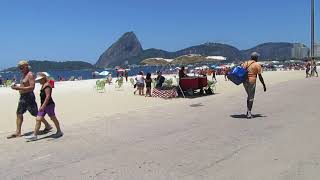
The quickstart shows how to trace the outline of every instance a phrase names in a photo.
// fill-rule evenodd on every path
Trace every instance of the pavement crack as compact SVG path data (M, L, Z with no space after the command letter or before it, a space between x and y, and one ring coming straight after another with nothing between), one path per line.
M235 150L221 158L206 166L202 168L196 170L184 175L181 177L182 179L186 177L194 174L198 172L203 171L207 169L211 168L221 163L230 159L236 155L237 154L244 149L248 148L251 145L249 144L244 146L243 146Z

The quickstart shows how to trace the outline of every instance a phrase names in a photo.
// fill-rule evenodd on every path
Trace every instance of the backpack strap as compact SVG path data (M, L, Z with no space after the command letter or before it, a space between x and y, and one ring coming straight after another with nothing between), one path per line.
M254 62L255 64L255 61L253 62L248 66L245 68L247 70ZM248 63L247 62L247 64L248 64Z

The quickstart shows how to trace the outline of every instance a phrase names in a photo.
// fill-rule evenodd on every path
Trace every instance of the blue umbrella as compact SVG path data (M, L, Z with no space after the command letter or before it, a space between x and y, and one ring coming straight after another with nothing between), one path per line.
M216 65L212 65L211 68L216 69L218 67Z

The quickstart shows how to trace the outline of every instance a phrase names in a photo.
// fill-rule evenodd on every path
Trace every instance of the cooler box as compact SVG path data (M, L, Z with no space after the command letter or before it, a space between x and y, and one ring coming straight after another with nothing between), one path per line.
M229 80L236 84L236 85L240 85L241 84L247 80L247 77L248 71L244 68L240 66L235 66L237 67L232 68L229 72L227 76Z

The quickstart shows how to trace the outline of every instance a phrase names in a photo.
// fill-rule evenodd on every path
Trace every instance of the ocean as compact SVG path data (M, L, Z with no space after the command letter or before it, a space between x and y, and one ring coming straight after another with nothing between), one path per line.
M80 77L81 76L83 80L90 79L94 78L93 77L92 75L93 71L91 70L76 70L72 71L48 71L51 77L52 77L57 80L61 77L65 79L65 80L69 80L72 76L76 78ZM161 71L165 73L176 72L175 67L152 66L151 66L138 66L140 67L136 67L129 69L131 70L127 72L129 76L133 76L137 75L140 71L144 71L144 74L150 73L152 74L158 72L156 71ZM19 72L0 72L1 78L4 79L11 79L16 78L17 81L19 81L21 77L21 73ZM117 71L114 69L99 69L94 71L102 72L106 70L112 74L112 77L117 77ZM95 78L102 78L105 76L98 76Z

